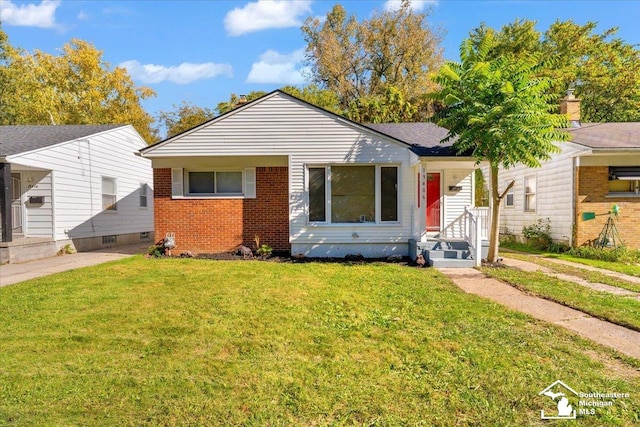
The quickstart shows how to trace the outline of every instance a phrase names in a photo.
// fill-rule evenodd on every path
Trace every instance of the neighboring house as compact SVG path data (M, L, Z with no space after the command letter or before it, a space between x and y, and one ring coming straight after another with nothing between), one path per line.
M254 236L275 249L315 257L339 257L357 253L370 257L409 254L409 239L425 242L465 215L465 208L472 206L474 198L473 172L475 165L474 158L455 156L451 147L439 143L447 131L429 123L364 125L353 122L279 91L275 91L180 134L140 150L141 156L152 160L154 174L155 228L157 238L175 232L176 250L200 253L218 253L232 251L241 244L254 248Z
M579 100L570 95L561 103L562 111L568 114L573 127L567 130L572 136L571 141L559 144L561 152L554 155L539 168L529 168L522 166L500 171L500 188L504 189L509 182L515 180L514 187L504 200L501 211L501 232L521 236L523 227L536 223L538 219L550 219L552 238L556 241L578 246L588 244L597 239L608 218L607 214L615 203L619 206L620 212L615 224L626 246L640 250L640 123L580 123ZM598 215L594 220L583 220L584 212L591 212Z
M150 162L134 154L147 145L131 125L73 125L39 126L20 126L0 126L0 227L3 231L0 246L0 262L18 262L30 259L54 255L61 248L69 244L79 251L149 240L153 240L153 207L152 174Z

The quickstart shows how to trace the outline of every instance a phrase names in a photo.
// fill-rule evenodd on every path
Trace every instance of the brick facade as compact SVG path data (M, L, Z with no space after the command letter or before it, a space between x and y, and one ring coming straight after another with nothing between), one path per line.
M600 214L608 212L613 204L617 204L621 210L616 222L616 227L626 247L640 249L640 198L616 198L606 197L609 191L608 186L608 166L583 166L578 168L577 175L577 185L576 216L575 220L576 228L576 245L579 246L597 238L607 221L608 215L601 215L590 221L582 221L582 212L593 212Z
M267 244L275 250L290 250L289 235L288 180L288 167L257 167L256 172L256 199L171 199L171 168L154 169L154 204L155 234L158 239L164 237L167 232L174 232L176 237L176 252L189 251L197 253L216 253L229 252L241 244L253 248L255 235L259 235L261 243Z

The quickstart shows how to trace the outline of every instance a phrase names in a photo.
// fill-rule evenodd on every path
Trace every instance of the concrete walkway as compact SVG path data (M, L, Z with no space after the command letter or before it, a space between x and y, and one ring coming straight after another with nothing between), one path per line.
M567 265L572 267L579 268L590 271L598 272L611 277L620 279L635 283L640 284L640 277L632 276L617 272L600 268L595 267L584 264L563 260L552 258L546 258L545 256L544 260L558 264Z
M78 268L96 265L110 261L122 259L137 254L146 253L150 243L131 245L65 255L26 262L24 263L0 265L0 287L17 283L27 280Z
M494 279L486 277L481 271L471 268L441 268L440 271L447 276L458 286L466 292L489 299L510 308L527 314L533 317L565 328L595 342L614 349L626 355L640 359L640 333L593 317L584 313L544 299L528 295L511 286Z
M534 272L538 271L561 280L572 282L585 287L598 291L605 292L616 295L627 296L633 296L640 299L640 293L631 291L626 289L601 283L590 282L582 278L569 274L555 272L551 269L532 262L529 262L505 256L502 261L505 265L529 272ZM628 278L636 278L619 273L615 276L610 276L618 279L630 281ZM569 264L563 263L565 265L569 265L576 268L582 268L574 263ZM602 268L595 270L590 270L601 272Z

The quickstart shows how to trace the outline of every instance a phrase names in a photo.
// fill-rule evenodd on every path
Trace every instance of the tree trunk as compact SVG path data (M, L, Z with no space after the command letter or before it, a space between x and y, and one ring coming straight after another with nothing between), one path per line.
M498 258L499 231L500 215L500 207L502 199L498 191L498 166L492 164L490 167L491 191L492 202L491 207L491 224L489 238L489 246L487 260L491 263L497 262Z

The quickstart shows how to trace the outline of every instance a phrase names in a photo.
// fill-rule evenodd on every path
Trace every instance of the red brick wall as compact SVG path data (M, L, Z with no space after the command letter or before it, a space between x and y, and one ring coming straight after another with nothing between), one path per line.
M610 211L613 204L617 204L620 208L620 213L616 221L616 227L626 247L640 249L640 198L617 198L605 197L608 193L608 166L583 166L578 168L578 177L576 211L576 245L580 246L591 240L596 239L602 230L609 215L601 215L590 221L582 221L582 212L593 212L600 214Z
M257 167L256 172L256 199L171 199L171 168L154 169L154 214L156 239L161 239L168 232L174 232L176 236L176 252L189 251L197 253L218 253L231 251L240 244L254 248L254 238L257 233L261 242L269 245L276 250L290 250L288 212L288 167Z

